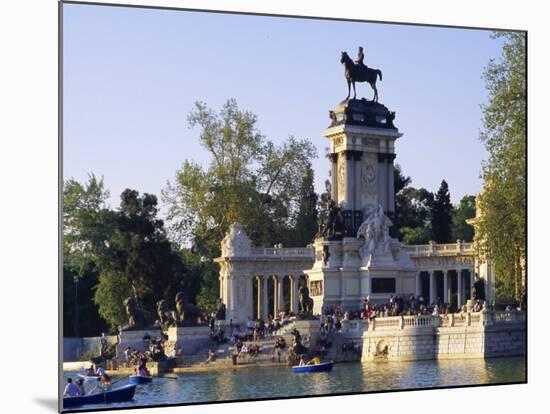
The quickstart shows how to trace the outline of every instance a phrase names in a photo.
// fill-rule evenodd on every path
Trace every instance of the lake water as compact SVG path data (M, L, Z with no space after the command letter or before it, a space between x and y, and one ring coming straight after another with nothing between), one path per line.
M177 379L165 378L155 378L151 384L138 385L133 401L125 403L81 406L83 410L89 409L171 404L179 404L216 401L245 400L260 398L269 398L381 391L455 386L464 385L522 382L526 380L525 358L493 358L489 359L434 361L335 364L332 372L303 374L293 374L289 367L240 369L180 374ZM113 388L127 383L127 379L122 377ZM75 373L65 373L64 377L76 377ZM91 387L88 382L87 389Z

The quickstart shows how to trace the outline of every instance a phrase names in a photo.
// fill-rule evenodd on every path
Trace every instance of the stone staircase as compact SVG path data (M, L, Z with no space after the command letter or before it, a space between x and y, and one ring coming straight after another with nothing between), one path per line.
M255 341L246 341L242 344L251 345L256 344L260 346L260 353L254 357L245 356L237 358L237 365L247 365L277 363L286 363L286 359L289 347L292 343L292 335L287 334L283 335L273 335ZM227 343L220 345L213 350L215 354L215 360L207 363L207 349L195 354L183 356L177 359L176 368L200 368L226 366L233 366L233 355L237 354L237 350L234 344ZM287 345L280 353L280 362L277 353L273 358L272 353L276 339L281 336L284 336Z

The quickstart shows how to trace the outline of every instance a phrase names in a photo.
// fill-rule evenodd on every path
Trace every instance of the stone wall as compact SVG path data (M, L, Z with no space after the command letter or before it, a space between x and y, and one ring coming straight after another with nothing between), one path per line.
M411 360L480 358L506 356L521 356L526 354L526 323L524 317L517 317L495 321L492 316L478 315L474 318L468 316L462 320L457 318L457 325L453 325L455 317L449 318L422 316L383 318L376 320L363 335L362 361L369 361L381 359L404 361Z
M81 356L90 352L97 356L100 354L101 344L101 337L85 337L81 338L75 337L65 337L63 340L63 361L79 361ZM105 337L109 344L113 344L117 342L117 336L115 335Z

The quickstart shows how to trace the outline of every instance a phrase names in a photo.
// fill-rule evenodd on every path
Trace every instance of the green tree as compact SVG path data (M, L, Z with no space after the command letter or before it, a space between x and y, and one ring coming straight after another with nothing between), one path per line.
M100 268L99 284L95 292L94 301L99 307L100 315L113 327L121 325L124 321L122 301L130 294L138 298L140 305L151 311L155 310L156 302L161 299L172 301L179 290L185 290L192 300L198 290L199 281L195 279L187 272L181 256L173 247L166 235L163 221L157 218L157 196L145 193L142 197L136 190L126 189L121 195L120 209L111 212L110 223L114 229L112 237L107 243L108 247L99 258ZM114 286L120 284L120 288L114 289Z
M209 167L205 168L189 160L185 160L182 167L176 174L176 179L163 190L163 199L167 205L171 237L182 244L190 246L193 254L209 260L220 255L220 242L233 222L239 222L256 245L270 245L284 241L287 234L297 225L301 226L304 236L312 225L305 222L305 215L311 207L308 199L312 197L308 183L311 167L310 160L316 156L315 147L308 141L290 137L279 146L268 140L256 129L257 117L250 112L240 110L233 99L227 101L218 113L198 101L188 117L189 126L200 128L199 141L211 156ZM203 266L203 278L200 296L202 303L212 303L218 295L217 267L207 260Z
M98 254L106 248L105 243L111 236L112 232L110 227L106 225L104 218L109 214L105 204L110 193L104 188L103 179L98 179L94 174L90 174L87 181L82 184L73 179L65 181L63 187L63 336L92 336L106 330L107 326L104 321L100 318L97 305L93 301L93 290L99 280L99 272L97 260Z
M297 247L304 246L312 242L317 231L317 223L318 211L317 213L318 196L314 189L314 173L310 163L309 168L304 170L304 174L301 178L301 184L299 194L297 214L292 225L292 230L288 233L289 235L285 241L285 245L292 247Z
M437 193L436 193L432 209L432 220L431 218L432 235L435 242L440 243L447 243L451 241L451 228L452 220L451 215L453 207L451 203L449 190L447 182L443 180Z
M394 170L394 184L396 192L396 199L394 223L394 233L400 240L406 244L423 244L428 242L431 238L431 211L434 201L434 194L424 188L416 188L411 186L412 180L410 176L403 175L401 167L396 163Z
M483 106L483 129L480 137L488 152L489 156L482 169L484 188L478 198L478 208L481 213L476 225L476 245L481 256L490 259L494 265L498 296L519 299L525 286L524 279L526 251L526 40L524 33L514 32L496 32L493 37L504 39L503 52L499 60L491 60L485 70L484 75L489 96L487 105Z
M468 242L472 242L474 235L474 229L470 224L466 223L466 220L475 217L475 196L471 195L465 195L460 201L458 206L453 208L452 213L452 227L451 231L453 240L462 240Z

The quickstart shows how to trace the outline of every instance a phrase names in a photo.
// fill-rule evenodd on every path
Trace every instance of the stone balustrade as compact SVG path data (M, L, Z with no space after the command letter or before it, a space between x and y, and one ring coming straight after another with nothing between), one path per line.
M481 312L451 313L452 314L433 316L435 315L417 315L407 316L381 317L373 319L368 325L368 331L418 328L456 327L471 326L483 326L495 323L520 322L525 320L525 312L513 311L491 311L485 312Z
M276 247L272 248L254 247L256 248L251 248L251 256L267 256L292 257L296 257L311 258L313 261L314 255L314 248L280 248Z
M411 256L415 257L439 255L445 256L454 254L473 255L474 253L473 243L459 242L454 243L442 244L431 243L424 245L404 245L403 247Z

